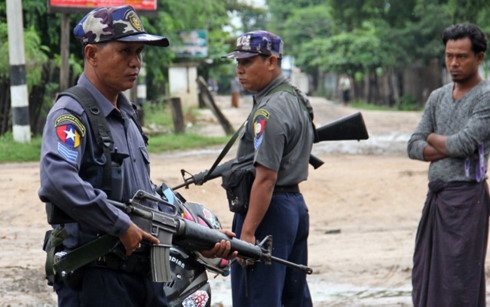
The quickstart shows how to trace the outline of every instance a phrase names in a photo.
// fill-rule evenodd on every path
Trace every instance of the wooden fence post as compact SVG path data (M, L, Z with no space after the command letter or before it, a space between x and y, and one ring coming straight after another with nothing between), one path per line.
M170 98L170 104L174 126L174 132L177 134L182 134L185 132L184 119L182 108L181 100L180 97L174 97Z

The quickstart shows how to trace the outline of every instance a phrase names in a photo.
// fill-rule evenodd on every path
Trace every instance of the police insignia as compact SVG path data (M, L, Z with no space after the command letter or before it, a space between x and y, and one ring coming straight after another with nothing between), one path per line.
M257 150L260 146L262 144L263 138L263 133L265 129L266 123L266 118L262 115L258 115L260 116L255 116L254 123L254 148Z
M137 31L143 31L142 23L137 15L134 11L129 11L129 12L126 17L127 21L128 19L130 23Z
M67 148L60 142L58 142L58 151L61 156L62 156L67 160L75 163L78 156L78 152L76 150L72 150Z
M69 147L70 148L75 148L79 146L80 144L80 135L73 125L69 124L65 125L63 125L56 127L56 131L58 136L62 143Z
M73 124L81 134L81 138L85 136L86 128L78 118L70 114L64 114L55 119L55 127L56 127L63 123L64 124Z

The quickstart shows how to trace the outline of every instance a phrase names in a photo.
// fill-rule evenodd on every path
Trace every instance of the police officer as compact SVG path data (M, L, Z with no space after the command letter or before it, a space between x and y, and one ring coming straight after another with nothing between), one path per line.
M254 105L243 134L240 139L237 156L241 156L254 153L254 162L256 174L251 190L249 207L246 214L234 214L233 230L240 239L253 243L269 234L273 236L273 255L297 263L307 265L307 240L309 229L309 220L308 211L297 184L307 179L308 163L314 136L311 107L305 96L289 84L287 78L281 71L283 41L275 34L265 31L252 31L238 37L235 50L223 57L236 59L238 77L243 88L254 93ZM259 263L243 266L236 262L232 266L232 286L233 306L311 306L312 304L305 274L278 264L266 265Z
M77 99L68 95L61 96L50 111L44 128L40 167L41 185L39 193L41 201L53 203L77 222L64 225L68 234L61 247L68 251L93 240L103 233L119 237L121 244L120 249L79 270L68 279L56 279L54 285L60 306L166 306L167 302L161 283L152 283L149 271L149 245L159 243L157 239L134 224L125 213L107 203L108 198L118 201L127 201L138 189L157 195L150 179L149 157L143 136L135 119L135 112L131 104L121 92L133 87L140 71L144 46L149 45L164 47L170 45L167 38L146 33L137 14L131 6L98 8L88 13L74 28L74 35L82 43L84 55L84 71L77 83L96 103L96 107L90 107L91 112L102 114L112 135L111 160L119 169L119 178L112 177L110 189L103 189L107 176L103 171L109 156L98 147L97 140L100 136L91 125L87 113ZM206 254L224 256L229 253L229 243L222 241Z

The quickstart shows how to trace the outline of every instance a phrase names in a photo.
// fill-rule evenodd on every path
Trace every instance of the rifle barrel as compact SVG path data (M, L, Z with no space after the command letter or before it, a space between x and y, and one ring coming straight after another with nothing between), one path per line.
M237 160L233 159L228 161L217 166L208 177L209 170L205 170L197 174L192 175L188 178L184 177L186 173L190 174L183 169L182 168L181 172L184 179L184 183L178 185L173 187L172 190L176 190L183 187L188 187L190 184L201 185L208 181L216 178L221 176L227 169L231 168L232 164Z
M274 256L270 256L270 260L273 262L279 263L301 271L309 275L310 275L314 272L313 271L310 267L303 265L291 262L288 261Z

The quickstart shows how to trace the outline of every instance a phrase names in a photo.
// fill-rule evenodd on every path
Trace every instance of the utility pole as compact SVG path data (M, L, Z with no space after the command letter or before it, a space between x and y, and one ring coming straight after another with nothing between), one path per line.
M22 0L7 0L7 15L8 31L9 51L10 73L11 106L12 114L13 138L15 142L29 143L31 138L29 115L28 92L26 82L25 55L23 29Z
M60 73L59 88L59 92L66 90L69 86L69 49L70 43L69 45L70 33L70 25L69 18L67 13L61 13L61 29L60 52L61 60Z

